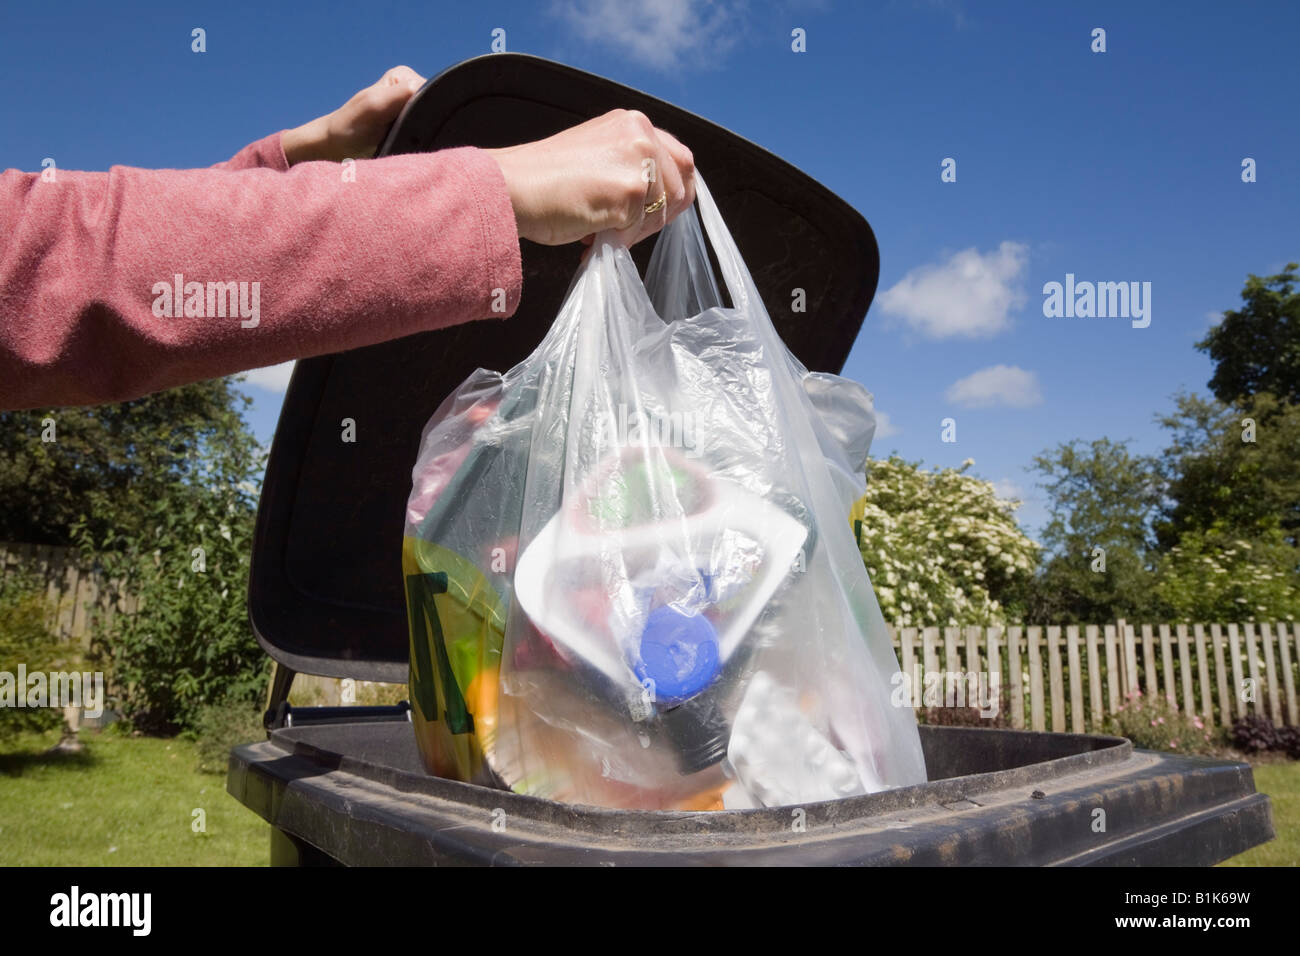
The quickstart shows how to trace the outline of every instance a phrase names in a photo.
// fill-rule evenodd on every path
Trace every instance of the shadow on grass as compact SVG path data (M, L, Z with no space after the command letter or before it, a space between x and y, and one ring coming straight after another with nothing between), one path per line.
M90 769L100 762L89 747L84 747L79 751L65 751L51 748L41 749L26 749L0 753L0 774L11 777L22 776L27 770L42 767L77 769Z

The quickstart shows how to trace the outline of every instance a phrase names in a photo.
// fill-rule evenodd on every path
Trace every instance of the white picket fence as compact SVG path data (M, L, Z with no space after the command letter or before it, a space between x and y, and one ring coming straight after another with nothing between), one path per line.
M1297 667L1300 663L1300 627L1293 622L1133 625L1122 620L1104 625L890 628L903 671L918 686L925 686L925 674L985 673L991 685L997 676L999 708L1013 727L1078 733L1102 731L1108 715L1114 715L1132 692L1163 698L1180 713L1200 716L1209 727L1230 725L1236 718L1252 714L1269 717L1276 725L1297 725Z

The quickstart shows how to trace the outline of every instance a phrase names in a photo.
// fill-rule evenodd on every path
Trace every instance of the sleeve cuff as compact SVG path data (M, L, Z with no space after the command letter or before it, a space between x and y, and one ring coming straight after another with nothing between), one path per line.
M244 147L229 160L217 164L212 168L233 171L260 168L267 168L282 172L288 171L289 165L282 146L282 135L284 130L265 137Z
M484 267L483 280L488 293L488 305L484 317L505 319L512 316L518 308L522 293L522 262L515 215L504 176L497 161L484 150L473 147L457 147L456 151L462 158L461 172L474 198L480 221L482 260Z

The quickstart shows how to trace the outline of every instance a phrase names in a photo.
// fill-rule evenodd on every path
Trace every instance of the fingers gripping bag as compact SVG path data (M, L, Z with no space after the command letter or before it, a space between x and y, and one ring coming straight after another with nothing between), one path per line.
M854 382L805 369L782 343L703 180L697 176L698 215L688 208L661 232L643 282L628 250L601 233L570 286L553 326L531 356L505 374L479 370L442 404L424 430L408 506L402 555L410 629L413 720L423 762L435 774L564 802L624 809L714 810L806 804L926 781L913 711L889 703L897 660L849 523L849 508L863 490L864 466L875 424L870 393ZM725 307L708 258L705 233L715 250L730 303Z

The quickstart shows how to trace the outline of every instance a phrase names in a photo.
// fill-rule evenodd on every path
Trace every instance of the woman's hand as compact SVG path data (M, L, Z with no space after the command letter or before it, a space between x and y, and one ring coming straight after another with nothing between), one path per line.
M389 70L374 84L358 92L336 111L282 134L282 146L289 164L317 160L336 161L371 158L379 147L386 132L412 95L420 89L426 80L407 66L398 66Z
M693 154L672 135L653 126L645 115L635 110L617 109L540 141L499 149L484 150L498 160L508 187L520 237L548 245L591 240L597 232L616 229L618 242L630 246L659 230L695 200ZM650 214L645 211L664 195L665 203Z

